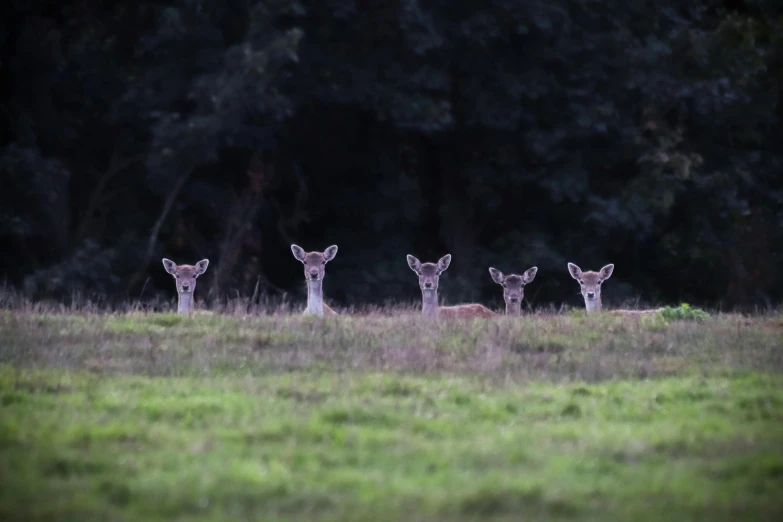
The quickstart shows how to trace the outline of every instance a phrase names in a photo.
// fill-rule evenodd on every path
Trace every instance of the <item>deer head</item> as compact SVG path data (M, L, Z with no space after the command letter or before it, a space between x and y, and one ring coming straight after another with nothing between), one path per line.
M415 257L411 255L406 256L409 267L418 275L420 289L423 291L432 291L436 292L438 288L439 277L449 266L452 256L448 254L439 259L437 263L422 263Z
M489 271L493 280L503 287L503 294L506 305L506 315L519 315L521 307L521 302L524 297L524 289L525 285L533 281L537 272L537 267L530 268L521 275L511 274L505 275L500 271L490 266Z
M324 252L305 252L302 248L297 245L293 244L291 248L293 254L296 259L303 263L304 267L304 273L306 281L322 281L325 276L325 264L335 258L338 248L336 245L329 246Z
M590 271L583 272L577 265L569 262L568 267L569 272L573 278L579 282L581 293L585 301L586 309L587 313L593 313L601 310L601 284L605 281L613 274L614 264L609 264L605 266L598 272Z
M193 307L192 298L196 285L196 279L206 271L209 263L208 259L204 259L193 265L179 265L164 257L162 260L165 270L174 277L179 299L178 308L178 312L183 313L187 313L191 312Z

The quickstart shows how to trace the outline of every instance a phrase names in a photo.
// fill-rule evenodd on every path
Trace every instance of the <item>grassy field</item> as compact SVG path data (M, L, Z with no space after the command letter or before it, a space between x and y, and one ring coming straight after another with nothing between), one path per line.
M718 315L699 321L550 314L467 322L427 322L414 313L394 318L389 310L364 316L338 317L203 315L187 318L166 314L53 314L0 310L0 520L9 521L361 520L388 521L544 520L548 521L669 520L780 520L783 509L783 316Z

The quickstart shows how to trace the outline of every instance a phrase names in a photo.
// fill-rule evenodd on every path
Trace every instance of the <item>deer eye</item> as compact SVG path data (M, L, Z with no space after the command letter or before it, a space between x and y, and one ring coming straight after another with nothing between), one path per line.
M580 285L584 286L584 282L580 280L579 283Z
M324 261L321 262L322 265L325 265L326 263L325 259Z

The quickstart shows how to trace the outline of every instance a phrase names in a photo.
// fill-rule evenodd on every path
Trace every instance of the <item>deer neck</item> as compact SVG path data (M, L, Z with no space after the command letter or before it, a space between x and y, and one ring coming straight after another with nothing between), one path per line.
M511 303L506 301L506 315L513 316L517 316L521 315L521 302Z
M426 316L436 316L437 312L438 304L437 291L433 289L426 289L422 291L422 314Z
M178 310L177 310L179 314L190 314L193 309L193 296L192 292L183 292L178 294Z
M592 314L600 312L602 308L601 298L600 295L596 298L591 300L585 299L586 311L587 314Z
M306 312L310 314L323 315L323 299L322 280L313 281L308 279L307 283L308 295Z

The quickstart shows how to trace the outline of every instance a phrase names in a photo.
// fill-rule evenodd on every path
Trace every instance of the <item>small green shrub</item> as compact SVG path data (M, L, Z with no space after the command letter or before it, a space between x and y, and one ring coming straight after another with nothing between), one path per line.
M683 303L677 307L666 307L658 314L668 321L700 321L708 319L710 315L702 309L696 308L692 308L688 303Z
M668 326L670 320L663 316L663 312L654 314L642 316L641 321L642 325L647 329L651 331L664 331Z

